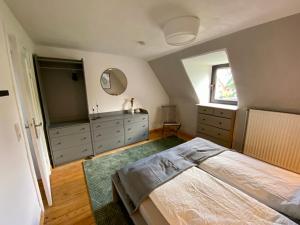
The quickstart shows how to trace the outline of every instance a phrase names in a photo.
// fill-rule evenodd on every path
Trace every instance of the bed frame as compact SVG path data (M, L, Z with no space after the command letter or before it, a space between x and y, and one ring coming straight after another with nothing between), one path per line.
M145 221L143 217L138 210L135 213L131 214L128 212L131 212L133 207L132 206L128 197L126 194L124 189L117 174L113 174L115 175L112 175L112 186L113 198L113 202L122 202L131 218L135 225L148 225Z
M300 115L294 114L255 109L249 109L248 114L246 130L246 135L244 149L244 154L258 159L274 165L294 172L300 174L300 163L299 165L300 157L300 141L299 137L300 129ZM112 176L113 198L113 202L118 202L121 200L135 225L148 225L141 214L138 209L135 213L130 214L133 208L131 202L126 194L124 189L117 174Z

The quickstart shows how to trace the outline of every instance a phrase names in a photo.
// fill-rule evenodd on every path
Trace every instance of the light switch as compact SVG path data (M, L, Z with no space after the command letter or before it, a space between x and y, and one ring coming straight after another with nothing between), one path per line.
M22 137L21 131L20 127L18 123L15 123L14 126L17 138L17 139L19 143Z

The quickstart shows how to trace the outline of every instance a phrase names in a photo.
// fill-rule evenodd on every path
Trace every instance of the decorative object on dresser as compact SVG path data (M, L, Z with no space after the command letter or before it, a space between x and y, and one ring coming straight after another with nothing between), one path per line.
M90 119L91 123L93 144L95 154L97 154L113 149L148 139L149 133L149 122L148 113L145 109L140 109L138 113L131 114L131 110L127 111L127 110L112 112L99 113L90 115Z
M46 127L47 138L53 165L56 166L75 160L87 157L93 154L90 131L86 92L84 74L83 60L73 60L49 58L34 56L35 67L44 120Z
M224 106L224 108L220 108L217 104L210 105L198 105L198 113L197 132L197 136L211 141L226 147L231 148L232 146L233 135L237 106Z
M162 106L162 116L163 124L162 133L164 137L164 135L166 130L173 131L177 134L177 133L181 126L181 123L177 120L177 116L176 105L166 105Z

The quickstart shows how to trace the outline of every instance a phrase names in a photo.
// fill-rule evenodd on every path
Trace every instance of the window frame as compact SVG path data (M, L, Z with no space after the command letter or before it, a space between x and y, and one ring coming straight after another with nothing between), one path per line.
M216 78L217 70L221 68L230 68L230 64L228 63L224 64L222 64L214 65L212 67L211 79L210 90L210 103L224 104L229 105L237 105L238 103L238 101L237 101L219 100L214 98L215 94Z

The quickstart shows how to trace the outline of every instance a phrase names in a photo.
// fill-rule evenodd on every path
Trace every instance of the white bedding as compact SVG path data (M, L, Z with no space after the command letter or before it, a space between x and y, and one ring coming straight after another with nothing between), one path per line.
M224 225L247 224L296 224L274 210L268 207L247 195L242 192L201 170L193 167L187 170L168 182L159 187L152 192L149 197L154 204L170 225L185 225L220 224Z
M271 165L252 158L236 152L226 151L201 163L199 167L210 174L239 189L258 200L274 209L294 218L300 219L300 175Z

